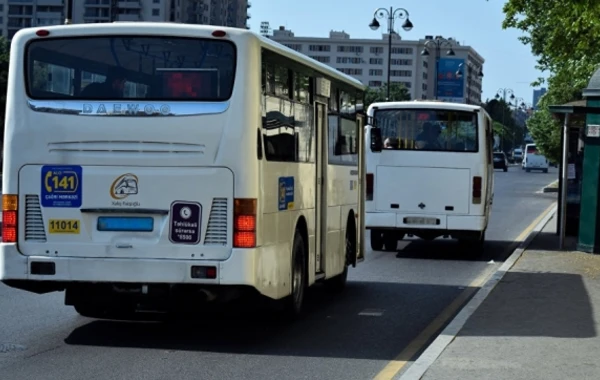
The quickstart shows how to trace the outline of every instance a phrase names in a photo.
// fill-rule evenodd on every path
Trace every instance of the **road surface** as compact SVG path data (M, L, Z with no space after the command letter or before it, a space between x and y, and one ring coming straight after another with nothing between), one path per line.
M12 289L0 284L0 378L13 380L28 379L61 380L102 379L152 380L167 379L324 379L363 380L407 369L392 360L409 360L411 355L419 353L455 312L447 308L469 289L469 285L497 268L507 256L512 242L556 199L556 195L537 192L557 178L557 170L551 167L550 173L525 173L518 167L511 167L507 173L496 171L495 199L491 224L488 230L485 257L475 261L462 258L455 242L442 240L426 243L420 241L399 243L399 252L369 252L367 260L351 271L347 291L337 297L317 289L310 292L309 311L306 318L292 325L282 325L246 313L218 318L208 317L193 321L159 322L128 322L98 321L78 316L72 308L63 305L63 293L36 295Z

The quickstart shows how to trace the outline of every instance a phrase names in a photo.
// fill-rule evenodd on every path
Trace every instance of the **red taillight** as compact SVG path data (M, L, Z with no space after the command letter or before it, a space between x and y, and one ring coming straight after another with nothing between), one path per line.
M256 224L257 204L256 199L234 199L234 225L233 246L237 248L252 248L256 246Z
M17 239L17 233L18 217L17 213L18 209L18 195L3 194L2 199L2 241L6 243L16 243Z
M366 200L373 200L374 188L374 175L371 173L367 173L366 176Z
M479 203L481 202L482 188L482 177L476 176L474 177L473 178L473 184L472 191L473 203Z
M212 36L215 37L224 37L226 36L226 32L221 30L216 30L212 32Z
M49 31L44 29L41 29L36 31L36 35L39 37L45 37L49 35L50 33Z

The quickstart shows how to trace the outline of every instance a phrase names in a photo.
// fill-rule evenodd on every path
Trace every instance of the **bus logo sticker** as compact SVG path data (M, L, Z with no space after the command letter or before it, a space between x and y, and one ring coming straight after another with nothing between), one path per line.
M47 165L42 167L41 172L41 199L42 207L80 208L82 204L82 166L59 166Z
M170 215L170 229L169 238L172 243L179 244L189 244L194 245L200 243L200 228L201 224L202 208L200 204L196 202L176 201L171 204Z
M121 200L126 198L130 195L138 195L138 182L139 180L137 176L131 173L126 173L116 178L111 185L110 190L110 194L113 199L117 200Z
M286 210L290 210L294 208L294 177L279 177L279 185L278 200L279 198L278 207L279 211Z

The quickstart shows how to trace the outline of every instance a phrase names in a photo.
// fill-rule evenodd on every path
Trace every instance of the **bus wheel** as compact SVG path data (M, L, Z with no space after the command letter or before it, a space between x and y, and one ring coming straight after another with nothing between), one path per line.
M381 251L383 248L383 237L381 232L377 230L370 230L370 239L371 249L374 251Z
M291 272L291 294L284 302L284 312L287 318L294 319L301 314L303 305L307 281L306 275L305 264L306 254L304 240L300 231L296 230L293 246Z
M342 273L326 281L326 283L329 289L335 292L339 292L343 290L347 284L348 268L354 260L354 257L356 257L356 234L355 229L353 223L350 222L347 227L346 231L345 246L345 256L344 269Z
M395 251L397 250L398 240L398 236L393 233L385 233L383 237L383 243L385 251Z
M89 318L102 319L107 317L107 312L104 308L85 302L79 302L74 305L75 311L82 316Z

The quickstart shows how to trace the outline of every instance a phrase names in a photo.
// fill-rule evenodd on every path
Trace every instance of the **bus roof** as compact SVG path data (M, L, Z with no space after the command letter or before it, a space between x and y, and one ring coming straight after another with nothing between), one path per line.
M425 108L429 109L433 108L444 109L449 109L465 111L473 111L477 112L485 109L482 106L462 103L448 102L429 100L414 100L412 101L382 102L372 103L369 108L387 109L392 108L409 108L414 109Z
M366 86L354 77L345 74L329 66L324 64L268 38L246 29L211 25L199 25L169 22L126 22L58 25L39 27L41 26L20 29L12 39L13 43L23 44L32 39L41 38L36 35L37 30L48 31L50 37L84 36L116 34L161 35L174 35L183 36L191 32L196 32L207 37L211 37L211 33L217 30L223 31L233 38L256 38L261 45L275 52L301 63L334 79L338 80L358 89L365 90Z

